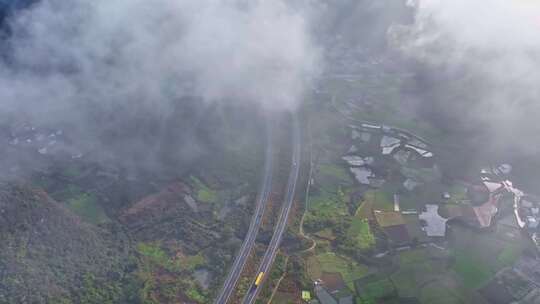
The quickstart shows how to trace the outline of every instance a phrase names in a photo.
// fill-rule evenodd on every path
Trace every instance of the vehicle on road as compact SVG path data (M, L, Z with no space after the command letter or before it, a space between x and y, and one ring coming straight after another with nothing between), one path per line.
M293 123L292 142L293 144L292 159L290 171L284 200L278 220L275 226L274 233L260 264L258 270L259 275L253 284L250 292L246 294L242 302L244 304L254 304L258 295L262 288L264 273L268 273L271 269L276 256L284 233L286 229L289 215L293 205L295 191L299 173L299 166L295 165L301 160L301 143L299 123L297 117L293 116Z
M264 277L264 272L260 272L257 277L255 281L254 286L256 287L260 285Z

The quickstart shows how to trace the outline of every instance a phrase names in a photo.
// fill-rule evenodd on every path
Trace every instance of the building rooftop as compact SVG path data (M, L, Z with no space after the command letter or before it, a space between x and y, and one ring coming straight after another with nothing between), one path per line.
M421 213L418 217L422 220L425 221L426 225L424 228L424 230L428 236L433 237L444 237L446 233L446 224L447 220L439 215L438 210L439 206L437 205L428 204L426 207L426 211Z
M400 212L394 211L386 211L376 210L373 212L378 225L380 226L387 236L389 240L396 244L401 245L409 243L411 240L405 220Z
M480 206L478 206L473 208L478 220L479 224L481 228L486 228L490 226L492 221L493 217L497 214L498 210L497 206L500 195L490 195L488 201Z
M483 183L486 187L490 193L491 193L495 192L504 188L504 185L501 183L489 181L484 181Z

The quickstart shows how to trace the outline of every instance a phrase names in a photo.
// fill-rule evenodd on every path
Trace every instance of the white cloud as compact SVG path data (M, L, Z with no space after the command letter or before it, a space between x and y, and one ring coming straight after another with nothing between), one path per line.
M436 96L447 103L450 110L454 104L467 103L458 114L468 121L476 120L486 125L494 131L492 135L510 142L520 139L516 134L532 136L539 130L534 121L540 114L540 39L540 2L531 0L415 0L408 2L416 8L416 15L414 25L403 28L396 27L391 33L394 43L407 54L430 67L435 73L452 75L444 79L447 88L455 88L441 93L447 96Z
M106 110L142 106L153 111L166 110L182 96L202 96L206 101L231 100L260 104L268 109L294 109L303 95L304 84L316 72L317 52L309 37L306 22L301 12L289 8L284 1L255 1L248 4L240 0L217 1L157 0L153 1L135 0L43 0L10 20L14 35L8 40L8 60L0 65L0 111L22 111L39 118L45 113L51 117L61 119L66 116L79 115L88 107L99 107Z

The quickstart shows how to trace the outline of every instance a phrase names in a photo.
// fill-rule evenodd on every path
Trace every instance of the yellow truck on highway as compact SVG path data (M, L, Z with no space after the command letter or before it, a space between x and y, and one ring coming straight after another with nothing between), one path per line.
M264 277L264 272L260 272L257 277L255 281L255 287L257 287L261 284Z

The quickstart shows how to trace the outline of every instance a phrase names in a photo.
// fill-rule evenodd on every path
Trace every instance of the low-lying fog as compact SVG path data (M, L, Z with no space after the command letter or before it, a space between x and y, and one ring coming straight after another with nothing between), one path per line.
M43 0L12 14L5 20L0 67L0 112L3 121L14 118L39 123L69 126L88 142L99 141L99 131L130 127L142 116L159 121L181 108L184 100L196 100L204 108L216 104L231 103L266 109L293 110L301 103L313 80L335 64L326 56L337 36L351 48L360 48L398 58L405 69L414 74L415 81L407 89L408 94L414 91L418 114L448 131L463 134L463 146L475 160L482 157L511 162L533 183L540 178L535 166L522 164L538 163L540 143L536 138L540 128L536 121L540 111L540 2L524 0L339 0L252 1L124 0L73 1ZM135 135L129 150L139 149Z

